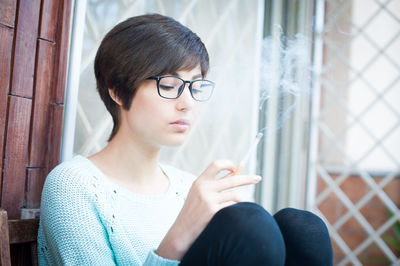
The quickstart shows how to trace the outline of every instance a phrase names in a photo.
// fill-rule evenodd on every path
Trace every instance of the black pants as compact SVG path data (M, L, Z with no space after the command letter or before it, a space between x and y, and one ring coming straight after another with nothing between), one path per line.
M329 234L323 221L317 216L310 212L289 208L283 209L272 216L261 206L255 203L247 202L241 202L222 209L216 213L209 223L192 245L182 259L180 265L185 266L208 265L213 266L220 265L233 266L238 265L242 266L275 265L291 265L324 266L333 264L333 254Z

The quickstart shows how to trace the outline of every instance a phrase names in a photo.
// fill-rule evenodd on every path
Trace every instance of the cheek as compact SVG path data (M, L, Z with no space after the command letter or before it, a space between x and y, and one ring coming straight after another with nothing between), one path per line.
M156 101L159 100L155 97L158 96L151 93L138 93L133 100L131 107L129 111L129 119L132 126L137 127L141 127L146 124L149 125L156 124L158 119L156 118L161 118L165 112L163 112L163 104Z
M198 118L203 109L201 104L197 103L193 106L192 114L193 112L193 119L196 121Z

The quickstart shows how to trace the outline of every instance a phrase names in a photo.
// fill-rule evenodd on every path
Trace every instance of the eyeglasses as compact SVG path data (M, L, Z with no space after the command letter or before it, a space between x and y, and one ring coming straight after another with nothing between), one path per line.
M175 76L154 76L147 79L152 79L157 81L157 87L158 93L162 98L173 99L177 99L182 93L187 82L189 85L189 90L194 100L199 101L205 101L209 100L212 94L215 84L214 82L204 79L191 81L187 81Z

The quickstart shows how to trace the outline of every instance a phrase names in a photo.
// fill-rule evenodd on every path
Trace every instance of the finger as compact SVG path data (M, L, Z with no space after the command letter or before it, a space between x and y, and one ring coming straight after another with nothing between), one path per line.
M239 166L238 166L234 169L235 170L231 172L220 178L224 178L230 176L234 176L239 175L241 171L243 168L240 164Z
M231 190L229 191L224 191L220 193L218 193L218 201L219 203L228 202L240 202L241 200L241 199L237 194L235 191Z
M234 175L234 171L229 171L228 173L224 175L217 179L224 178L225 178L229 176L233 176Z
M237 187L251 184L255 184L261 181L261 176L255 175L238 175L234 176L233 175L217 180L216 191L221 191Z
M217 160L213 162L212 162L204 172L200 175L199 180L200 178L211 179L215 179L216 175L220 172L226 170L232 172L233 172L235 166L232 161L226 160Z

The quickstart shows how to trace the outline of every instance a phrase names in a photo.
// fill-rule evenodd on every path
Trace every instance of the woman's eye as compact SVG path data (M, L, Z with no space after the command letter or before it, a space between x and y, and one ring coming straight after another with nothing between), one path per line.
M160 89L166 90L170 90L174 89L174 86L169 85L165 85L161 84L159 85Z
M198 89L192 89L192 93L195 94L201 93L202 91Z

